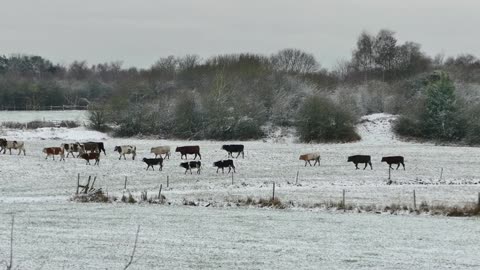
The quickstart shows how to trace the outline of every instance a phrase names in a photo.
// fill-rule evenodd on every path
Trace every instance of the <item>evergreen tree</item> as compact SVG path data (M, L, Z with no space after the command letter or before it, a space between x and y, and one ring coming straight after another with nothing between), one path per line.
M426 98L425 103L425 108L423 116L423 132L425 137L434 139L449 140L457 139L463 135L463 131L461 129L461 120L459 116L455 93L455 88L453 82L445 72L436 72L433 73L425 90L425 94Z

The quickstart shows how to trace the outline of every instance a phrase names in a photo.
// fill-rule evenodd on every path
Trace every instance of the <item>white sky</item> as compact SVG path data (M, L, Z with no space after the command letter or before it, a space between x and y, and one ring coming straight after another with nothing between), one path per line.
M402 42L407 40L421 43L424 51L431 55L444 52L447 56L467 52L480 56L480 40L479 36L480 16L480 1L474 0L331 0L327 1L299 0L236 0L126 0L0 0L0 54L24 53L40 55L60 64L67 64L75 60L86 60L91 64L122 59L124 66L148 67L160 57L170 55L197 54L204 58L217 54L247 52L270 54L284 48L294 47L313 53L324 67L333 67L339 59L349 59L357 37L363 29L375 34L381 27L397 31L397 38Z

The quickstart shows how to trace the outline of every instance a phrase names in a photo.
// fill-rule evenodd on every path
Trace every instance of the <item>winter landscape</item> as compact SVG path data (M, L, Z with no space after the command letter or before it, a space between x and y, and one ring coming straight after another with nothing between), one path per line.
M1 3L0 34L0 270L61 269L404 269L480 269L480 40L474 33L478 32L480 3L468 0L447 1L429 0L256 1L194 0L172 1L142 0L105 0L92 2L23 0Z
M364 118L358 128L363 140L352 144L301 144L293 137L274 134L264 141L243 142L246 148L245 158L234 159L237 169L232 181L231 174L217 174L212 162L226 158L226 152L220 149L221 142L207 141L172 141L148 139L119 139L83 128L48 128L32 130L15 130L2 128L0 137L25 140L27 155L1 155L1 176L0 199L2 218L0 224L3 232L9 232L10 214L15 213L15 254L21 268L34 269L40 264L49 269L100 269L121 267L130 256L137 225L141 226L138 248L138 259L133 268L154 268L161 263L161 268L186 269L209 269L223 267L256 269L300 267L306 269L318 269L318 264L328 268L375 268L379 269L453 267L476 269L480 264L475 254L480 250L478 243L478 218L456 218L400 211L394 215L384 211L385 206L395 204L413 207L413 189L419 206L423 201L429 205L462 205L476 202L480 187L480 168L475 160L480 159L480 153L473 148L402 142L391 133L392 115L376 114ZM82 182L89 176L97 177L96 187L121 198L123 192L130 192L138 199L143 190L154 196L162 183L166 204L161 205L144 203L130 205L120 202L105 204L71 202L79 172ZM196 143L201 146L203 169L200 175L183 173L178 152L165 161L163 172L147 170L140 158L151 157L150 148L159 145L179 146ZM100 166L85 165L85 160L70 157L64 161L45 160L42 148L76 141L105 141L107 155L101 157ZM253 206L237 206L235 201L249 197L256 199L271 197L273 181L276 185L276 196L287 205L286 209L261 208ZM388 166L379 162L382 155L401 154L406 157L406 170L391 171L392 184L388 185ZM354 165L346 162L346 157L357 153L371 154L373 158L373 170L355 170ZM118 153L113 152L114 145L130 144L138 147L137 159L118 160ZM322 154L320 167L304 167L304 162L298 159L300 153L319 150ZM346 212L314 205L341 201L343 189L346 193L346 203L354 207ZM1 256L7 256L9 233L2 233ZM33 117L43 112L21 112L22 117ZM361 210L360 206L379 208L374 211ZM185 201L193 202L198 206L184 206ZM396 254L386 259L385 252ZM129 180L124 191L124 177ZM446 235L441 240L435 237L439 234ZM432 262L431 256L440 258ZM83 112L77 112L79 120ZM166 188L167 175L170 183Z

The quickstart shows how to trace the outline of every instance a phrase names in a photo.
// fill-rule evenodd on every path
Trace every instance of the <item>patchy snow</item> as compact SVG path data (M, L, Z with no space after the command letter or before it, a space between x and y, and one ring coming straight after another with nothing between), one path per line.
M65 120L78 122L82 124L87 122L87 111L79 110L68 110L66 111L0 111L0 122L15 122L26 123L32 121L63 121Z
M79 127L77 128L47 128L16 130L18 129L0 129L0 136L5 138L8 140L20 140L24 141L41 140L60 140L73 142L74 141L93 141L106 140L110 138L107 134L91 130L84 127Z
M378 114L373 114L362 117L357 127L358 132L362 139L359 143L368 145L385 144L402 144L402 142L398 140L392 130L392 123L396 120L397 116L383 113L376 113Z

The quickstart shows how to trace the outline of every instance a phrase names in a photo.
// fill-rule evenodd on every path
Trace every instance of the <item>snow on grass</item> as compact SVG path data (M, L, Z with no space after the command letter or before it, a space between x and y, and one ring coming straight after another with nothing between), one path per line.
M246 147L245 159L234 159L237 169L232 186L231 175L216 173L212 163L228 156L220 147L224 142L126 139L113 138L83 129L43 129L36 131L3 130L2 136L26 140L27 156L0 155L0 261L8 255L10 213L16 213L14 257L20 269L35 269L45 262L45 269L121 269L132 249L136 226L141 225L137 261L131 269L353 269L366 268L389 269L433 269L437 268L476 269L480 267L478 219L463 219L441 217L344 214L298 208L283 210L241 208L181 207L183 199L200 202L201 207L213 202L220 206L236 198L267 198L271 196L273 180L277 186L275 195L285 203L292 201L297 205L331 201L339 202L345 189L347 204L369 205L412 204L412 190L416 191L417 203L456 205L475 201L480 190L480 152L478 148L443 146L399 142L393 137L389 126L393 117L388 115L371 115L358 126L363 141L350 144L299 144L290 139L242 142ZM115 196L123 195L124 176L128 177L127 190L139 197L140 192L147 190L150 197L157 194L159 186L163 185L162 193L172 205L75 203L68 200L75 191L78 172L84 184L89 175L97 176L96 186ZM146 165L140 161L142 157L150 157L149 148L160 145L180 146L197 144L201 146L203 170L201 175L184 175L179 155L175 153L165 162L164 171L145 171ZM63 142L81 141L97 140L106 142L107 156L102 155L100 166L87 166L82 159L69 158L64 162L45 160L41 151L43 147L58 146ZM383 155L403 155L406 159L407 170L392 171L393 185L386 185L389 169L379 161ZM355 170L353 164L346 162L348 156L355 154L372 154L374 170ZM138 150L137 160L118 160L118 154L113 152L114 145L135 144ZM301 153L321 151L323 164L319 167L306 167L298 158ZM297 170L299 174L299 184L294 184ZM444 175L439 180L441 167ZM170 186L166 187L167 175Z
M153 205L71 204L4 204L0 209L0 258L5 259L9 251L10 212L17 213L15 219L14 263L21 269L37 269L44 263L43 269L123 269L133 247L137 225L141 225L135 262L130 269L478 269L480 265L479 252L480 232L477 219L473 219L420 216L411 217L387 215L359 214L336 214L322 212L257 209L213 208L197 207L173 207Z
M82 123L82 124L87 122L87 111L79 110L69 110L65 111L0 111L0 122L15 122L26 123L32 121L74 121Z
M79 127L77 128L40 128L36 129L28 130L6 129L0 130L0 136L9 140L35 141L38 140L58 140L74 142L79 141L100 141L105 140L110 137L106 134L88 129L84 127Z

